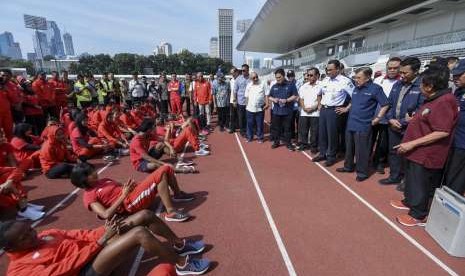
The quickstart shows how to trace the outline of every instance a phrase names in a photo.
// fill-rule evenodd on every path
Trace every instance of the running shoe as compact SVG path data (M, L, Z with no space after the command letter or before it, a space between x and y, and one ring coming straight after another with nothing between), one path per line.
M179 210L177 210L170 213L166 213L165 215L165 219L166 221L175 222L182 222L188 220L190 217L190 215Z
M402 210L409 210L410 208L404 204L401 200L391 200L390 203L391 206L397 209Z
M176 265L176 271L177 275L199 275L203 274L209 269L210 265L210 261L207 259L190 259L187 255L185 265L183 266Z
M200 147L203 149L209 150L208 149L211 147L209 145L204 143L200 143Z
M34 221L38 220L45 216L45 213L37 210L33 208L29 207L24 210L24 211L16 213L18 214L18 216Z
M174 246L174 248L178 255L183 256L191 255L193 254L197 254L203 252L205 248L205 245L203 241L194 241L183 239L184 245L180 248Z
M45 207L46 206L40 205L39 205L31 203L27 203L27 207L30 207L35 210L39 211L43 211Z
M205 149L200 148L200 150L196 151L195 150L195 155L198 156L206 156L210 154L210 152Z
M425 226L426 224L426 218L424 219L418 219L414 218L407 214L403 214L396 217L396 220L401 224L408 227L419 226Z

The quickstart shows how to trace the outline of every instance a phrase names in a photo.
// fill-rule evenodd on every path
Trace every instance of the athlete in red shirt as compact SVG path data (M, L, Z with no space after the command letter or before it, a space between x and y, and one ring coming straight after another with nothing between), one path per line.
M172 74L171 79L171 80L168 85L168 91L170 94L170 100L171 112L174 114L178 115L182 113L181 97L180 96L181 83L177 80L177 78L176 74Z

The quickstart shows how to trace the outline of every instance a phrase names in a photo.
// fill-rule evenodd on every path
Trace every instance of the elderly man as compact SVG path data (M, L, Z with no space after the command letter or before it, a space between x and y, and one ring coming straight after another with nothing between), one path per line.
M244 138L246 135L246 108L245 91L247 86L250 81L249 76L249 66L246 64L242 64L242 74L235 79L233 94L234 93L237 100L238 125L240 129L240 133Z
M353 172L355 167L357 175L356 181L360 182L368 179L369 167L370 147L372 131L372 126L376 126L384 116L389 107L388 100L382 89L382 87L372 82L371 78L372 74L371 68L367 67L362 67L355 71L355 77L356 87L352 94L352 101L349 105L350 110L346 133L346 149L344 167L336 169L339 172ZM376 116L374 116L378 105L382 107ZM356 166L354 163L354 156L356 159Z
M213 100L218 116L218 124L221 132L223 132L228 125L229 113L229 103L231 91L230 88L230 84L226 83L224 75L221 73L217 73L217 82L213 89Z
M456 126L452 148L449 154L449 158L444 177L444 184L463 196L465 192L465 59L460 61L457 67L451 71L452 73L456 89L454 94L457 100L459 107L459 116L457 126Z
M264 139L264 135L263 131L264 125L264 111L267 107L265 100L265 85L259 79L257 72L251 72L251 78L252 82L248 84L245 93L246 102L247 122L247 142L253 141L254 135L254 131L256 128L256 133L259 143L263 143Z
M401 144L394 146L398 154L404 155L406 159L404 200L391 200L391 206L397 209L409 210L408 214L400 215L395 219L404 226L424 226L428 212L430 196L435 188L439 187L442 177L442 170L445 164L453 138L452 134L458 117L458 109L455 97L448 88L449 72L448 67L431 67L421 74L421 91L425 98L424 103L412 118L406 118L410 121Z

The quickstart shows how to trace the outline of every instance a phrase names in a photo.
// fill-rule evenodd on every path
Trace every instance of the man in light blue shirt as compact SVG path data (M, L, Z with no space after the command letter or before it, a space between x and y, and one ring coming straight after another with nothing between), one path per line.
M235 79L234 88L235 99L237 100L238 123L239 123L240 134L244 137L246 136L246 103L245 92L247 85L250 81L249 76L249 67L247 64L243 64L242 67L242 75L241 75Z

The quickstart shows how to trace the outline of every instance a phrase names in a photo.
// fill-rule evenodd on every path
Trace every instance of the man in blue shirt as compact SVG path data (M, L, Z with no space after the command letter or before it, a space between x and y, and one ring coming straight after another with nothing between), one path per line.
M276 84L271 87L269 96L268 98L270 102L274 103L271 121L271 138L273 142L272 147L273 149L278 147L280 143L281 132L283 132L284 141L290 151L294 150L291 143L291 128L293 105L294 101L298 98L298 93L295 85L286 81L285 77L285 73L283 69L277 69L275 73Z
M366 180L368 177L371 138L372 132L372 127L378 124L384 116L389 107L387 98L383 91L382 87L374 83L371 79L372 73L372 69L368 67L362 67L355 71L355 77L356 87L353 92L351 104L349 104L350 111L348 119L346 134L346 147L344 167L336 169L339 172L353 172L355 165L357 175L356 179L358 182ZM375 118L375 114L378 104L382 107ZM356 166L354 163L354 156L356 159Z
M245 92L247 85L250 81L249 76L249 66L246 64L242 64L242 75L236 78L234 84L234 89L233 93L235 94L235 98L237 101L238 123L240 129L240 133L244 138L246 135L246 103Z
M420 85L421 81L419 75L421 64L420 59L413 57L408 57L401 61L400 71L401 81L394 84L388 99L390 108L386 115L390 126L388 131L389 141L389 158L390 174L388 178L382 179L378 182L383 185L391 185L401 183L403 176L403 165L405 162L403 157L399 155L394 147L400 144L406 129L413 115L423 102L424 98L421 94ZM397 190L403 190L402 185Z
M451 150L449 154L449 158L444 176L444 184L463 196L465 192L465 59L462 59L456 68L452 70L452 73L456 89L454 93L457 99L459 107L459 115L457 124L455 129L454 140Z

